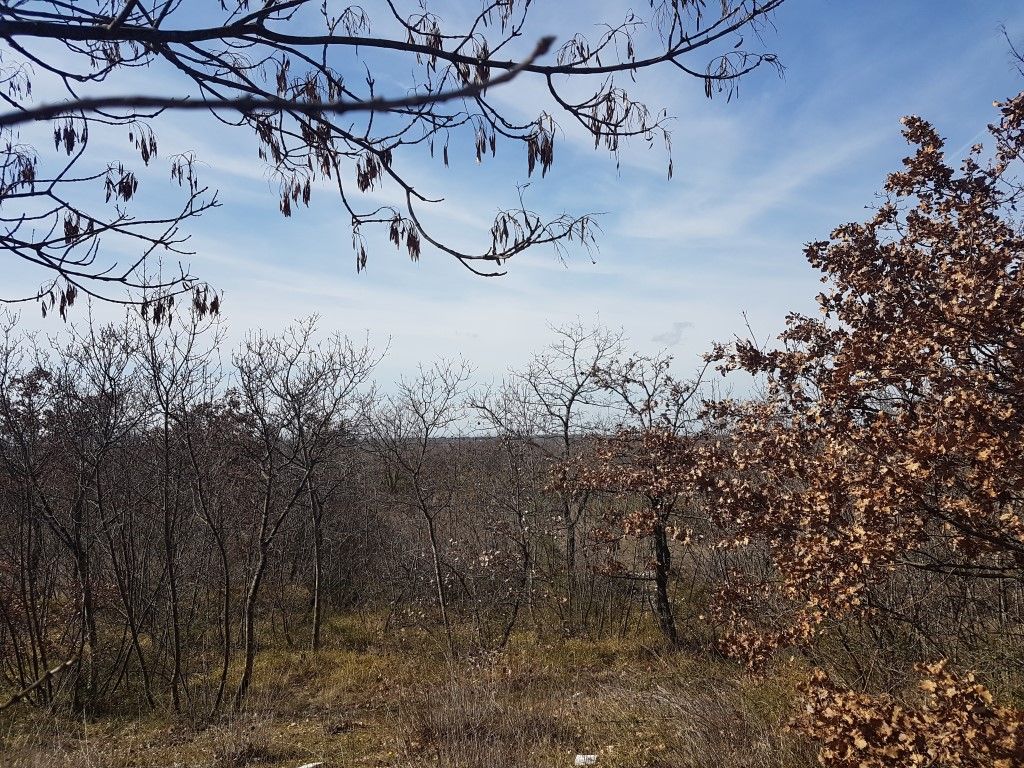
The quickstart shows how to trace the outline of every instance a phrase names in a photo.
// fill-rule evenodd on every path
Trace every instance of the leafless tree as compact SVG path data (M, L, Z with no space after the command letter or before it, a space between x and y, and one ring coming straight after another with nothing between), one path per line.
M672 552L670 541L675 533L686 535L684 526L672 526L672 519L680 513L680 505L693 503L687 470L697 459L687 448L701 431L700 400L707 363L692 381L681 380L672 375L672 357L664 353L653 356L637 355L611 362L594 370L601 387L615 395L621 416L617 433L612 440L615 450L597 459L597 472L584 471L584 487L637 494L647 506L646 515L627 514L624 530L649 535L653 549L654 607L662 633L674 645L679 640L669 589L672 572Z
M549 459L551 471L570 472L585 435L603 429L605 394L596 372L623 352L623 335L600 327L589 327L578 321L552 330L556 339L533 358L524 371L512 374L512 391L519 402L516 408L486 408L492 420L504 431L529 440ZM565 593L566 597L564 620L567 630L572 632L578 617L578 565L579 527L590 502L589 492L577 488L570 482L555 483L557 512L564 532Z
M282 361L264 383L268 390L281 404L286 412L303 476L313 531L312 562L312 609L311 648L319 649L323 610L322 600L323 528L325 495L333 484L343 479L336 475L342 468L340 451L365 431L362 420L367 410L367 394L360 391L380 358L374 355L368 343L356 344L338 333L321 342L315 342L316 318L311 318L296 327L287 346L282 348Z
M437 605L450 654L456 653L445 583L442 544L439 528L442 516L452 508L455 491L454 472L463 417L463 399L471 370L467 363L440 360L429 366L421 366L416 376L399 381L395 393L386 397L371 415L372 432L374 447L396 479L397 495L408 511L422 520L428 537Z

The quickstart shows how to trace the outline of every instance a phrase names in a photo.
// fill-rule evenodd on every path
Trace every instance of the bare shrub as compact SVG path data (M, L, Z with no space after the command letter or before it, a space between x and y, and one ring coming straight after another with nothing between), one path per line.
M401 766L419 766L426 763L454 768L482 768L494 766L528 766L550 764L556 751L565 753L570 743L566 725L558 721L556 712L550 706L550 695L528 681L516 684L510 677L495 673L465 677L454 672L437 685L407 693L399 706L396 724Z
M230 718L226 722L211 729L212 768L243 768L255 764L272 762L276 755L271 739L267 717L255 714L246 714Z

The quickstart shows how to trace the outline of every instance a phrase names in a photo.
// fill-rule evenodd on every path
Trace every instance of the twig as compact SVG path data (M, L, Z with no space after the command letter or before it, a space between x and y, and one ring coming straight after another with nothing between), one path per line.
M0 712L2 712L25 698L42 686L53 677L66 669L70 667L78 661L77 657L68 660L56 667L47 671L37 680L25 688L11 696L8 700L0 705Z
M126 3L121 11L110 23L107 27L107 29L112 31L116 29L126 22L131 13L138 2L138 0L126 0Z
M507 83L538 59L549 51L554 42L554 37L548 36L541 39L531 55L508 71L488 81L473 83L457 90L433 94L426 94L398 99L379 98L358 102L297 102L282 98L268 97L262 98L244 97L211 101L181 98L134 96L116 96L78 99L57 104L44 105L0 115L0 129L39 120L47 120L73 113L122 108L156 110L172 109L183 110L214 109L231 109L241 112L263 109L284 110L310 115L329 113L337 115L353 112L382 112L426 106L464 98L473 98L483 93L488 87Z

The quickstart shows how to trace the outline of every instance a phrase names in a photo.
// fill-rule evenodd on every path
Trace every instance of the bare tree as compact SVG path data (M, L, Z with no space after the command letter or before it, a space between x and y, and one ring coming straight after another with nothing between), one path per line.
M180 594L179 553L183 534L181 529L191 523L189 496L184 489L189 487L186 432L182 427L182 416L205 398L209 386L206 373L222 336L212 320L205 322L198 312L192 312L179 326L166 327L150 318L142 318L141 366L151 404L154 472L157 479L158 517L161 521L160 536L163 548L170 611L171 647L171 689L173 706L178 710L182 705L181 697L185 684L183 646L185 642Z
M256 544L255 550L248 552L251 560L247 567L247 584L242 608L243 614L242 626L244 653L243 671L235 696L235 708L241 708L251 682L256 650L257 613L260 593L270 560L271 548L285 521L296 508L306 487L306 475L302 469L298 446L289 433L290 413L287 404L280 401L270 390L269 382L287 368L290 348L301 347L308 342L301 328L297 333L293 330L283 340L259 333L250 337L235 358L241 404L240 414L252 434L249 462L261 485L257 509L252 517L252 538Z
M107 648L100 646L97 593L103 580L101 534L111 512L106 498L104 480L123 445L145 414L138 377L134 371L135 341L128 326L114 325L80 331L74 328L65 342L48 347L26 340L16 344L9 333L1 354L4 397L0 398L6 469L24 485L26 522L39 535L43 526L72 558L75 582L67 588L77 595L79 625L71 627L70 638L79 647L64 654L77 658L74 697L82 706L91 706L100 692L100 670ZM33 656L46 666L46 646L52 642L37 624L38 652ZM36 596L28 595L27 603L36 604Z
M282 405L289 420L288 427L298 451L298 459L304 478L313 536L312 557L312 605L311 648L319 649L323 611L322 599L324 520L324 503L332 485L345 479L337 475L342 469L341 450L363 433L362 419L367 411L366 396L361 390L379 359L366 342L358 345L338 333L319 343L315 343L316 318L311 318L296 327L287 346L281 348L282 359L266 382L267 389Z
M548 494L544 492L550 469L548 455L541 447L546 422L533 406L527 385L520 378L512 377L503 382L501 386L481 392L472 398L471 406L481 418L485 434L493 434L496 447L494 463L487 475L488 503L492 518L489 522L501 531L519 557L520 578L519 591L505 629L503 641L507 640L515 625L521 603L525 601L530 617L535 621L535 582L538 565L538 533L544 524L549 505Z
M622 353L623 335L600 327L591 328L579 321L553 330L556 340L533 358L524 371L512 374L513 387L520 404L514 409L503 408L505 416L492 407L487 409L491 418L504 430L529 440L547 457L552 471L562 473L571 472L580 449L581 439L590 432L602 429L603 409L606 397L596 372ZM590 502L589 491L580 488L564 477L555 486L557 512L564 532L565 604L564 623L569 632L573 631L578 618L578 565L579 527Z
M471 372L467 363L440 360L429 366L421 366L416 377L399 381L395 393L389 396L373 411L371 418L374 447L401 484L400 500L408 511L420 517L426 529L430 551L437 605L450 653L454 655L455 647L445 585L439 526L441 516L451 509L456 488L453 472L463 411L462 397Z
M682 381L671 373L672 358L664 353L654 356L634 355L624 360L617 360L596 370L595 375L601 386L615 395L621 418L617 431L590 467L585 468L577 481L585 488L637 495L643 500L644 510L627 509L619 522L622 533L649 537L653 550L654 609L662 632L670 643L678 644L678 635L670 592L672 553L670 542L673 536L686 537L686 528L671 523L684 503L692 503L697 487L694 476L697 458L693 445L702 427L698 414L706 364L692 381Z

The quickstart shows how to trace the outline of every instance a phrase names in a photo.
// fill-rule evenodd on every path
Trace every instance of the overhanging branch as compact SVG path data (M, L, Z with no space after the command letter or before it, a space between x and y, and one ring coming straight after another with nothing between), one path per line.
M331 114L336 115L357 112L383 112L424 107L460 99L473 98L485 92L489 87L509 82L551 49L555 37L548 36L541 39L529 57L506 72L489 80L470 84L462 88L445 92L419 95L396 99L378 98L362 101L304 102L272 97L243 97L213 101L185 98L137 96L114 96L78 99L0 114L0 128L10 127L40 120L48 120L77 113L111 109L166 110L227 109L242 112L261 110L286 110L307 115Z

